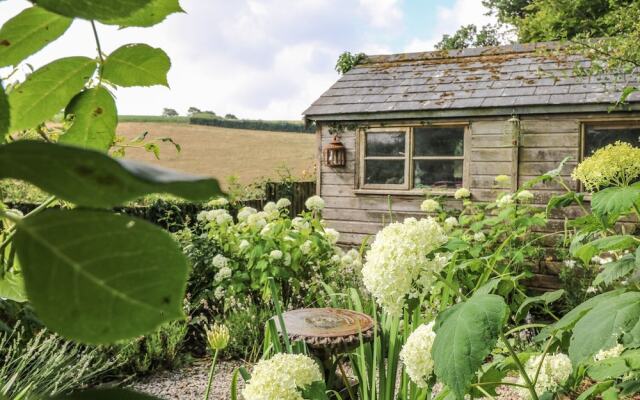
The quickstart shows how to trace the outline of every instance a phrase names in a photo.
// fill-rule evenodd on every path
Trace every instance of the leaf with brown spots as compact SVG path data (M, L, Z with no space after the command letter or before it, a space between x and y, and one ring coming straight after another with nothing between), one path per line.
M115 138L117 122L118 121L115 101L109 91L103 87L95 87L97 88L88 89L75 96L65 110L65 116L73 120L71 127L61 136L59 142L72 145L106 151L110 148Z

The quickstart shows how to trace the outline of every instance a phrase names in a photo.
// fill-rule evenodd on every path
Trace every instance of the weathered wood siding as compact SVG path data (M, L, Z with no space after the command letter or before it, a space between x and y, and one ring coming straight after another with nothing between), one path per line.
M501 174L511 176L518 186L556 167L568 155L573 159L566 164L561 173L570 187L576 190L577 184L569 178L580 157L581 133L583 122L640 118L640 114L624 114L521 116L521 140L519 149L514 153L507 125L508 117L475 118L463 122L469 123L471 134L470 144L469 178L467 184L475 201L493 201L501 189L494 188L494 177ZM318 170L318 193L327 201L323 215L329 225L341 232L341 242L346 245L359 245L366 237L374 235L384 224L389 222L389 204L396 219L412 216L421 217L420 205L425 195L404 195L394 194L390 197L382 194L357 194L357 134L355 130L343 132L341 139L347 150L347 165L343 168L331 168L320 164ZM551 196L564 191L556 183L535 186L531 191L535 194L534 204L544 207ZM577 207L554 213L545 232L561 232L564 228L565 218L574 218L580 214ZM542 288L557 286L557 279L548 278L559 270L559 264L551 262L539 267L537 285ZM331 141L328 124L318 124L318 150ZM445 201L445 207L460 208L460 202L448 196ZM412 121L388 121L385 125L408 124ZM548 246L553 246L554 237L550 236L547 241ZM415 127L422 121L414 122ZM429 122L438 123L437 119Z

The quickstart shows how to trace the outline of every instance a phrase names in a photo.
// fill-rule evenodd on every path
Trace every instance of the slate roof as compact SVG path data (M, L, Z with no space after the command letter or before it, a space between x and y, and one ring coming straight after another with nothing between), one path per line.
M460 115L472 109L477 113L491 109L511 113L516 107L520 110L541 107L577 105L610 105L618 99L623 87L640 83L640 74L584 76L579 73L579 68L589 66L589 61L578 55L559 56L556 51L561 44L555 43L540 43L446 51L370 56L344 75L303 113L306 119L348 119L351 114L361 116L383 114L390 116L401 113L436 111L445 116L447 111L456 111ZM634 94L629 99L630 103L640 101L640 96Z

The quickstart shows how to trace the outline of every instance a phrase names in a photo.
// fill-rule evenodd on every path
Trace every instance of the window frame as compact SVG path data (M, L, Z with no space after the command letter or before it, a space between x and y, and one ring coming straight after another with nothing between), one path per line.
M448 123L396 126L365 127L358 129L358 144L357 183L356 194L377 194L422 195L426 193L437 195L453 195L458 188L423 188L415 187L414 176L415 161L424 160L462 160L463 170L462 188L469 189L470 173L469 165L471 150L471 131L469 122L453 122ZM405 143L406 148L405 165L405 183L401 185L387 184L365 184L366 159L395 159L391 157L366 157L366 138L369 133L395 133L403 132L407 135ZM464 149L462 156L414 156L415 140L414 141L415 129L426 128L446 128L448 127L459 127L464 129L463 142Z
M580 158L578 162L582 162L584 160L585 156L586 139L587 127L591 126L601 128L623 128L627 127L632 128L640 128L640 119L625 119L603 120L586 120L580 121L581 124L580 131L579 156Z

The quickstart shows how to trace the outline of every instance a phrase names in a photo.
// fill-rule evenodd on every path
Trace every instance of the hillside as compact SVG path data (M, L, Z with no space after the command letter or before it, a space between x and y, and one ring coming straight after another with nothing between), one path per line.
M264 177L278 178L277 167L287 166L294 176L301 177L304 171L308 173L313 171L315 155L315 135L244 130L170 123L123 122L118 125L118 134L130 139L148 131L148 138L170 137L182 146L182 151L178 154L171 144L161 144L160 160L156 160L152 154L140 149L127 148L126 158L149 162L166 167L196 174L214 176L225 184L228 177L234 175L238 177L241 183L247 184Z

